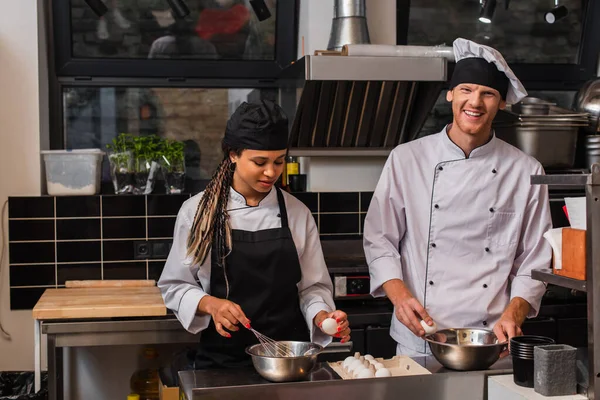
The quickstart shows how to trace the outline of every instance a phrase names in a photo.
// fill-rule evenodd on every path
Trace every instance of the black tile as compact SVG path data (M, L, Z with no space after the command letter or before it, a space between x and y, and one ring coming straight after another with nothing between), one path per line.
M159 279L164 267L165 263L164 261L150 261L148 267L148 279L155 280L157 283Z
M100 230L100 218L95 219L77 219L57 220L57 240L89 239L101 239Z
M147 197L148 205L148 215L177 215L179 210L184 202L190 198L189 195L152 195Z
M56 207L57 217L89 217L100 216L100 196L62 196L56 198Z
M73 280L99 280L102 278L101 265L100 263L83 263L79 264L59 264L57 268L58 282L59 285L64 285L66 281Z
M346 233L359 234L359 217L357 213L350 214L320 214L320 234L335 233Z
M361 234L364 233L365 221L367 213L361 213L360 217L361 219L361 223L360 232Z
M101 253L101 241L91 241L89 242L57 242L57 258L58 262L100 261Z
M103 249L104 253L103 257L104 261L134 260L134 241L130 240L125 240L123 241L105 241L103 244Z
M24 218L47 217L54 217L54 197L44 196L46 197L9 197L9 218Z
M371 200L373 196L373 192L361 192L360 194L360 198L361 202L360 211L364 212L368 211L368 208L370 204Z
M316 225L317 225L317 229L318 228L319 222L318 218L318 214L311 214L314 220Z
M46 288L10 288L10 306L11 310L31 310L35 305L38 301L44 292L45 292Z
M114 196L102 196L102 215L106 217L107 216L145 216L145 196L127 195L116 195Z
M47 263L55 261L54 242L39 243L34 242L30 243L9 243L9 253L10 255L9 260L10 264L23 263Z
M174 229L176 218L170 217L164 218L148 218L148 235L150 238L155 237L173 237Z
M9 240L11 241L54 240L54 220L9 220Z
M320 212L359 212L359 192L332 192L330 193L320 193Z
M134 239L146 238L146 218L117 218L111 219L103 218L103 239L112 238L136 238Z
M325 241L342 240L346 241L349 240L362 240L363 236L359 234L337 234L333 235L329 234L321 234L320 237L321 241Z
M21 265L16 266L10 266L10 286L30 286L51 285L55 284L55 265L29 265L25 266Z
M147 279L146 267L146 263L144 260L143 262L121 263L104 263L103 267L105 280L110 279L117 279L121 280L132 279Z
M295 197L307 206L311 212L317 212L318 210L318 193L312 192L301 192L303 193L297 192L299 193L293 193L294 198Z

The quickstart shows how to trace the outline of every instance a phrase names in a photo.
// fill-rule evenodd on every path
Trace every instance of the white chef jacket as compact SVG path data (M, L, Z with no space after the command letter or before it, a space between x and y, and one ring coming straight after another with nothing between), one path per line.
M364 227L364 249L370 272L372 296L385 296L382 285L390 279L402 279L415 298L420 301L440 329L468 327L492 328L513 297L523 297L531 306L530 318L537 314L546 285L531 278L531 270L550 267L551 249L541 236L551 228L548 192L546 185L530 185L530 175L544 174L541 164L516 148L493 136L489 142L473 150L467 159L460 148L450 140L445 127L441 132L396 147L388 158L369 207ZM392 320L390 335L405 348L422 353L430 353L427 343L416 336L394 316Z
M172 247L158 284L166 306L173 311L185 329L192 333L197 333L208 327L211 316L207 314L197 314L197 307L200 300L210 292L211 259L210 254L202 265L193 264L192 257L187 256L187 241L202 192L186 201L182 206L176 220ZM325 334L319 329L314 329L313 319L318 312L322 310L329 312L336 310L332 295L333 287L324 259L317 227L309 210L301 201L283 191L287 211L289 227L297 250L302 276L298 286L300 306L311 334L311 341L325 346L331 342L331 337ZM228 210L232 229L255 231L282 227L276 191L274 188L257 206L247 206L244 196L230 188Z

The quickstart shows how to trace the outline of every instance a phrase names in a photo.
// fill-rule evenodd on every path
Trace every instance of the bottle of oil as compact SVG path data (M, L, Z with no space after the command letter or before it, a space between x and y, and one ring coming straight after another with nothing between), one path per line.
M130 382L131 389L133 393L139 394L139 400L159 400L158 354L154 348L150 347L145 347L142 352L143 359L141 368L135 371L131 377Z
M138 394L131 394L127 396L127 400L140 400L140 398Z

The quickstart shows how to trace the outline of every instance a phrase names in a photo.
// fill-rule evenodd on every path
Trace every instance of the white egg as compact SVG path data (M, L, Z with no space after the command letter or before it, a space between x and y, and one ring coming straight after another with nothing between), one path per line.
M433 334L437 332L437 326L435 322L434 321L432 326L430 326L423 320L421 320L420 323L424 330L427 335Z
M348 356L343 362L342 366L345 368L352 362L356 359L352 356Z
M353 370L352 375L355 378L357 378L360 373L366 369L362 364L355 369Z
M372 355L368 354L364 356L365 358L366 359L370 361L375 359L374 358Z
M362 363L365 359L364 356L360 356L359 359Z
M377 361L374 365L376 370L378 370L384 368L384 365L382 363L378 362Z
M360 360L356 360L356 359L348 366L347 371L350 373L352 373L356 368L361 367L362 369L363 365L362 362Z
M371 378L375 376L374 375L372 371L370 369L366 368L360 371L360 373L355 376L359 379Z
M375 374L375 377L391 377L392 375L390 371L386 368L381 368L377 370Z
M327 334L329 335L333 335L337 333L338 331L338 325L335 319L331 318L328 318L323 321L321 325L321 329Z
M368 360L371 365L374 365L379 362L373 359L370 359Z

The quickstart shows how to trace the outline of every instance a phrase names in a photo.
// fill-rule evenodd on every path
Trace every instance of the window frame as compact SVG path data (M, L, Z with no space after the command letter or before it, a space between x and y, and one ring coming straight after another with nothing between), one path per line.
M588 0L584 12L580 44L577 59L577 63L571 64L519 63L510 63L511 68L519 78L527 89L534 90L578 90L584 82L596 78L600 51L600 40L596 39L600 36L600 23L594 22L600 20L600 0ZM396 0L398 18L396 36L397 44L406 44L407 42L410 14L410 8L411 0ZM448 63L448 70L450 77L454 68L454 63Z

